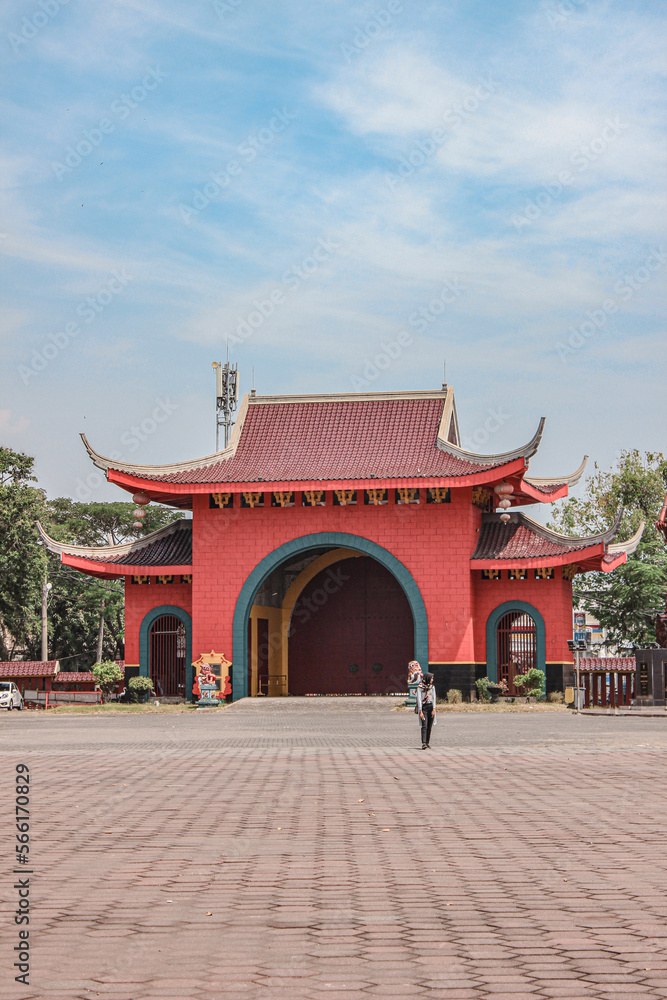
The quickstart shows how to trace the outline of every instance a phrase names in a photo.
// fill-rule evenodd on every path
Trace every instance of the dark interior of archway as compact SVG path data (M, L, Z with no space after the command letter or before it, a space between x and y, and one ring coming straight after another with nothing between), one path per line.
M162 615L152 624L150 632L150 674L157 696L186 697L185 685L186 631L185 626L176 615Z
M304 589L293 609L289 638L289 692L293 695L318 694L390 694L406 691L407 664L413 655L414 633L412 613L403 589L393 575L371 556L341 560L319 573Z

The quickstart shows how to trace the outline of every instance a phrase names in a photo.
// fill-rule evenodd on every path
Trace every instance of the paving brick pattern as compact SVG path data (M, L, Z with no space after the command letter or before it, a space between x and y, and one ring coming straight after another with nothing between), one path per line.
M4 879L0 997L126 1000L223 997L232 1000L330 1000L385 998L624 1000L667 997L667 876L664 865L667 806L663 788L667 728L662 718L578 718L569 714L441 715L430 753L418 750L416 718L385 699L243 701L222 712L185 715L55 717L42 713L2 714L3 801L8 802L17 761L31 765L34 881L32 934L34 946L30 989L14 984L11 973L12 883Z

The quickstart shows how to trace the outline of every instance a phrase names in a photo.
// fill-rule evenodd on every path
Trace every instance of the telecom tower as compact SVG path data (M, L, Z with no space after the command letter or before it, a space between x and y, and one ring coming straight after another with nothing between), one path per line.
M224 426L224 447L228 445L233 420L233 416L238 404L238 369L236 364L231 364L228 359L224 365L220 362L213 362L212 366L216 373L216 451L219 451L219 434L220 426Z

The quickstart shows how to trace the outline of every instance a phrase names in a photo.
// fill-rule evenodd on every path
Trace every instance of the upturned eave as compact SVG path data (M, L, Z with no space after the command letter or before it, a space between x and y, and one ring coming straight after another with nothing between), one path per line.
M79 557L64 553L61 556L62 565L68 566L93 577L105 579L113 579L138 575L154 576L161 575L183 575L192 574L192 564L174 565L142 565L113 563Z
M116 470L108 469L107 480L130 492L140 490L156 501L174 505L175 498L191 498L196 495L218 492L240 493L251 491L289 491L351 489L368 489L410 487L442 487L461 488L479 485L492 485L513 477L521 477L526 467L524 458L517 458L507 464L460 476L427 476L396 478L379 478L297 481L293 480L273 481L256 480L244 482L171 483L142 478Z

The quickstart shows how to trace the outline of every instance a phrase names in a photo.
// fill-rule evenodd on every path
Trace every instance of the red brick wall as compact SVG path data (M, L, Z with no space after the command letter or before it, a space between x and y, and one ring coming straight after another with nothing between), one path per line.
M562 570L558 566L555 571L556 578L552 580L536 580L532 569L527 570L528 576L527 580L507 580L507 570L502 570L502 578L498 580L482 580L480 571L474 571L475 617L475 661L486 662L486 626L489 615L500 605L511 600L519 600L532 605L540 611L545 622L546 662L566 662L572 660L572 654L568 652L567 642L572 636L572 583L562 579Z
M300 505L291 508L209 509L207 495L195 497L193 541L193 656L211 648L232 657L232 622L238 595L249 574L264 557L287 541L318 531L337 531L360 535L384 547L407 567L419 588L428 611L430 659L470 662L473 658L472 585L469 560L476 543L482 513L471 504L471 489L452 490L452 503L444 504L361 506L308 508Z
M139 664L139 643L141 623L146 614L154 608L164 605L176 606L192 614L192 585L179 583L167 584L157 584L153 581L149 584L131 584L128 577L125 586L125 662L129 665Z

